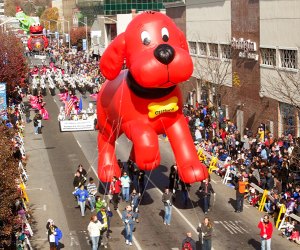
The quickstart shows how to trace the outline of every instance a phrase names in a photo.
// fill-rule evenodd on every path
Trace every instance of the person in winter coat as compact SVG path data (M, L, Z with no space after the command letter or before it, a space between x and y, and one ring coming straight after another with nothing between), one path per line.
M103 224L98 220L96 215L93 215L88 225L87 230L89 234L92 244L92 250L98 250L100 236L100 232L103 227Z
M85 188L84 190L84 185L81 185L80 188L76 189L73 193L77 198L78 196L78 201L81 211L81 215L84 216L85 216L85 209L86 201L89 197L89 194L87 190Z
M164 220L164 224L166 225L170 225L172 212L172 202L173 194L174 193L170 192L169 188L165 188L165 191L163 195L162 196L162 201L164 205L165 211Z
M101 231L101 242L104 247L107 248L108 242L108 238L110 238L110 219L113 215L109 208L104 207L103 206L97 214L97 217L99 221L103 224L103 227Z
M46 226L47 231L48 235L48 239L50 246L50 250L60 250L59 241L62 237L62 233L60 229L55 225L53 220L52 219L48 219Z
M187 236L182 242L182 249L185 250L196 250L196 243L192 238L192 234L191 232L187 232L186 236L187 234Z
M204 212L206 215L210 208L210 200L211 194L216 194L213 188L212 187L211 183L210 183L208 178L204 180L201 183L200 188L199 186L199 191L202 192L203 196L204 206Z
M258 225L259 230L260 228L261 245L261 249L263 250L268 249L266 250L271 250L271 241L273 230L273 226L272 224L269 220L269 215L265 215L261 220Z
M136 214L135 220L138 224L139 223L138 216L138 208L140 200L141 195L142 194L138 193L134 188L130 196L130 202L133 210Z
M124 199L127 203L129 200L130 186L131 180L129 176L128 176L126 172L124 172L122 177L120 179L122 187L122 191L123 201Z
M115 175L112 179L112 182L110 184L110 193L112 196L112 202L115 210L119 209L118 208L119 199L119 195L121 191L121 182Z
M135 215L134 211L132 211L132 208L129 204L124 211L122 213L122 220L125 226L125 236L126 244L131 246L132 244L132 236L134 227Z
M100 208L105 207L107 206L107 202L106 204L105 200L101 200L101 197L100 196L96 196L95 201L96 201L95 205L96 213L97 213L102 209Z
M199 240L202 244L202 250L211 250L212 248L212 236L213 228L212 223L211 223L209 218L207 217L206 216L202 224L200 223L197 229L197 230L199 233Z

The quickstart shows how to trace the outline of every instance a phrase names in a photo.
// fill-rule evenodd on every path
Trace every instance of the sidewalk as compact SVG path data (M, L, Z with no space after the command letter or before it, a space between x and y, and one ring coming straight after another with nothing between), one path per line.
M46 148L41 134L35 135L33 131L33 123L31 122L25 126L25 144L26 152L28 157L27 172L29 176L29 179L27 183L27 191L29 198L29 206L32 212L33 220L32 227L34 234L31 240L33 249L48 249L49 245L47 237L46 223L49 218L53 219L56 225L62 230L63 234L62 242L65 250L70 249L81 249L74 246L70 247L72 244L72 238L65 233L70 231L68 225L57 187L49 160L47 150L51 150L51 148ZM31 111L31 120L34 115L34 111Z

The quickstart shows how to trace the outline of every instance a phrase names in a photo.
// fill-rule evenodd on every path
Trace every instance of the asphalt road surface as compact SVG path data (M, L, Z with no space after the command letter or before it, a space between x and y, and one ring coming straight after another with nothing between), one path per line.
M181 244L186 232L191 231L194 239L197 239L196 229L200 221L204 219L201 200L197 191L199 183L193 184L189 192L190 200L187 207L183 206L180 191L177 195L172 217L171 226L164 226L163 221L163 205L161 201L162 191L168 184L169 167L174 163L174 158L168 142L161 137L160 141L161 159L161 166L151 172L147 173L148 178L146 178L147 187L140 206L140 223L136 225L136 229L134 233L134 246L128 248L125 244L123 235L123 225L120 218L120 213L126 205L123 201L112 219L112 238L109 242L109 249L142 249L146 250L159 249L165 250L170 249L181 249ZM45 99L47 109L50 115L50 120L42 122L44 126L42 137L53 174L48 178L53 178L58 193L53 202L63 206L52 207L52 210L60 209L65 218L55 223L66 223L63 242L66 249L90 249L87 229L91 213L88 209L85 217L81 217L79 209L75 209L76 203L72 194L73 190L72 181L76 170L79 163L83 164L89 175L96 178L97 162L97 131L75 132L60 132L57 120L58 109L61 104L57 96L53 98L49 94ZM217 250L252 249L260 249L259 231L257 225L263 214L258 212L257 209L245 204L244 212L239 214L234 213L235 190L222 184L220 178L212 174L212 184L217 194L215 203L208 215L214 223L213 249ZM117 158L127 162L132 143L123 136L118 139L116 148ZM296 245L279 236L279 232L275 228L272 241L272 249L299 249ZM93 100L86 98L84 102L84 108L88 107L88 102ZM99 183L99 190L103 193L103 187L106 183ZM48 213L53 213L48 208ZM52 181L46 179L43 181Z

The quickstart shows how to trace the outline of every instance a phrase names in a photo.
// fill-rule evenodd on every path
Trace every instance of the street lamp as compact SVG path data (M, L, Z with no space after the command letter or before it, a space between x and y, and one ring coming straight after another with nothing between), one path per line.
M59 21L66 22L67 22L68 26L68 36L69 46L69 50L71 48L70 35L70 21L66 20L64 18ZM64 24L63 26L63 32L64 30Z

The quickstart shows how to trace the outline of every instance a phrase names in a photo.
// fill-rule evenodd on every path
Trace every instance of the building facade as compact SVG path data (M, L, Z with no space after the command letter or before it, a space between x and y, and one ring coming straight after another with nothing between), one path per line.
M0 0L0 18L4 17L4 0Z
M197 100L206 104L212 105L225 117L234 121L242 134L246 126L255 132L260 123L264 123L269 131L277 135L292 133L295 137L300 135L298 110L294 107L300 104L299 69L299 57L300 35L298 31L300 23L300 1L288 0L284 1L276 0L225 0L221 1L201 0L186 0L186 34L191 54L194 61L194 71L193 76L187 84L189 91L185 94L191 103Z
M177 0L124 0L104 0L104 14L107 15L126 14L131 13L132 9L135 9L137 12L147 10L154 10L158 11L166 8L164 6L163 4L169 2L174 2Z

